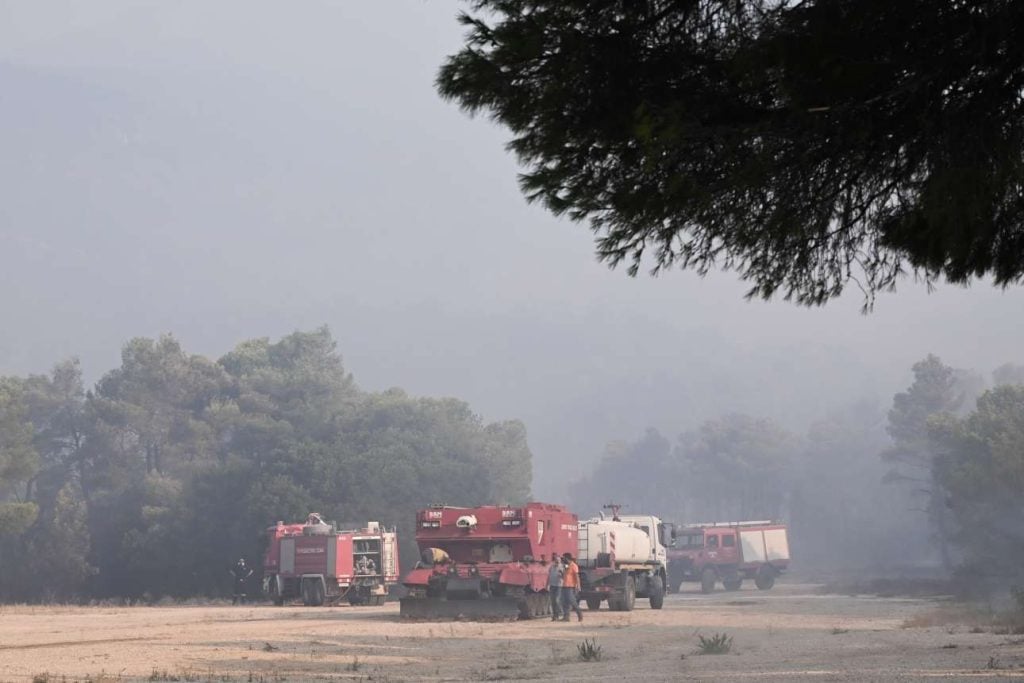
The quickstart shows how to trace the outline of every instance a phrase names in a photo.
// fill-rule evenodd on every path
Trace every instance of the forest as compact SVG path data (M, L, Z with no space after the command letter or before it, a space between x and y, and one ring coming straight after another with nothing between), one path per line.
M246 340L217 360L187 353L173 336L133 339L123 346L120 365L87 389L77 360L60 361L49 374L0 379L0 601L149 600L225 595L229 587L227 570L239 556L259 567L266 527L278 520L299 521L312 511L348 525L374 520L399 528L404 566L415 560L412 513L427 504L519 503L530 499L533 468L526 427L520 420L486 423L466 402L451 398L416 398L397 388L379 392L361 390L346 367L327 327L282 338ZM571 484L566 503L582 517L613 501L678 522L773 518L789 522L797 565L806 571L890 573L915 570L999 578L1019 575L1024 519L1019 500L1024 473L1024 367L1006 364L993 371L991 381L928 356L913 366L911 384L885 407L862 401L816 421L798 435L769 420L736 413L706 421L671 438L651 427L637 439L611 442Z
M227 571L239 556L259 566L265 528L278 520L301 521L313 510L339 522L360 523L373 519L398 528L405 555L412 549L412 520L415 509L438 501L453 504L524 501L530 492L531 460L524 424L514 421L485 424L466 403L455 399L413 398L397 388L378 393L361 391L347 371L328 328L296 333L274 342L264 338L245 341L216 361L186 352L173 336L133 339L123 347L121 364L86 390L77 360L59 362L48 375L0 378L0 576L0 601L41 601L121 598L137 600L224 594L231 588Z
M921 572L965 578L970 588L1023 579L1024 515L1019 493L1024 485L1024 367L1007 363L993 370L990 382L973 372L950 367L931 354L911 368L914 381L886 407L863 401L814 421L803 434L791 433L770 420L735 413L707 421L672 438L650 428L637 439L609 443L595 470L572 485L572 504L577 510L595 509L611 499L684 522L782 518L790 524L794 557L803 569L833 573L889 575Z

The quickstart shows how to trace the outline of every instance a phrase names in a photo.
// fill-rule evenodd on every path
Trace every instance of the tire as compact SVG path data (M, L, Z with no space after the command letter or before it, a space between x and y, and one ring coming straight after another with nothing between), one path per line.
M665 592L664 582L661 576L658 575L650 579L648 591L650 607L655 610L659 610L663 607Z
M731 574L723 579L723 586L726 591L737 591L741 588L743 580L742 576L735 574Z
M636 590L634 577L631 575L627 575L625 582L624 593L621 605L621 611L632 611L635 605L636 597Z
M703 593L708 594L713 592L715 588L715 584L717 580L717 576L715 570L709 567L704 569L701 575L701 589Z
M586 600L586 604L589 610L599 610L602 600L600 597L587 597Z
M274 605L279 607L284 605L284 597L280 594L279 583L279 579L276 575L270 577L268 594L271 600Z
M323 605L325 601L325 594L323 581L314 579L313 581L307 582L308 587L307 592L309 602L307 604L310 606L318 607Z
M775 580L775 571L768 569L763 569L755 576L755 584L758 589L763 590L769 590L774 586Z

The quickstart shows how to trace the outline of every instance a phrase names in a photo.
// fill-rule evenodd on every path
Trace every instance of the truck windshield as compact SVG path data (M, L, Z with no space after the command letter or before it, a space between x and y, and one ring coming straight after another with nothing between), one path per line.
M682 548L696 548L703 547L704 543L704 537L702 532L697 534L686 534L678 536L676 546Z

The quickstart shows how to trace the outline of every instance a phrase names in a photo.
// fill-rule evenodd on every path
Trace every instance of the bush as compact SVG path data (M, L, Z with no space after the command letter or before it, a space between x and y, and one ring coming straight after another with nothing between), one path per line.
M733 640L732 636L725 633L718 633L708 637L702 635L698 635L698 642L699 654L726 654L730 652Z
M586 662L599 661L602 656L602 647L596 643L596 639L585 639L583 642L577 645L579 660Z

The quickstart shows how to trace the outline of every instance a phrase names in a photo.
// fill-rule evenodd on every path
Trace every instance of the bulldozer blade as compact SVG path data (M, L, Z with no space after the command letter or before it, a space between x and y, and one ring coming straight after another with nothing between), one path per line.
M407 598L400 600L400 615L402 619L430 621L512 621L520 618L520 601L514 598L504 597L472 599Z

